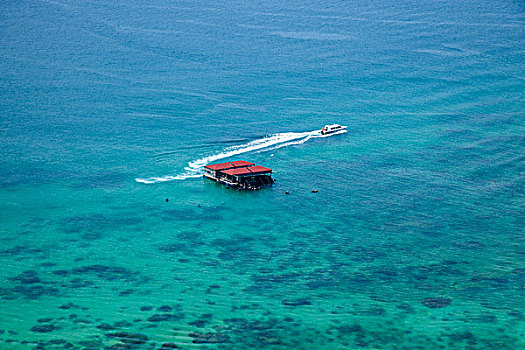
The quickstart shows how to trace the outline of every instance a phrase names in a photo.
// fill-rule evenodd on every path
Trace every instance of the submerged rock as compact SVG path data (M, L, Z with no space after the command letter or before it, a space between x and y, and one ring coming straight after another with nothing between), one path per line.
M463 331L465 332L460 332L449 334L448 336L450 339L454 344L460 342L466 341L470 343L474 343L476 342L475 337L470 331Z
M221 333L205 333L193 332L188 335L193 338L193 343L198 344L212 344L227 343L231 342L230 338L228 335Z
M122 291L119 294L119 296L127 296L131 295L136 291L132 289L127 289Z
M58 294L58 289L50 287L46 287L38 285L31 285L29 286L17 286L13 288L13 292L21 294L28 299L37 299L42 296L47 295L54 296Z
M117 266L110 266L95 264L73 269L71 271L72 274L93 274L102 279L109 281L122 280L128 282L136 282L140 280L140 275L125 268Z
M45 333L52 332L60 328L51 324L47 324L45 325L41 325L35 326L31 328L31 331L37 333Z
M398 305L396 305L396 307L397 309L402 310L407 313L413 313L414 311L413 307L408 303L402 303Z
M96 328L97 328L104 331L111 330L115 329L115 327L111 325L106 323L103 323L96 326Z
M84 340L82 341L78 341L78 345L80 345L88 349L99 349L103 346L102 345L100 340Z
M257 339L261 344L268 345L281 345L282 343L280 339L274 336L270 335L262 335L257 338Z
M447 306L451 303L452 299L446 298L436 297L432 297L434 298L426 298L422 300L422 304L430 308L442 308Z
M522 312L518 310L512 310L507 313L507 314L512 317L514 317L521 320L524 318Z
M147 319L147 321L151 322L155 322L174 321L179 320L183 318L184 318L184 314L154 314Z
M342 325L339 327L337 327L337 331L338 330L340 334L346 335L354 333L361 333L364 331L363 327L357 324L349 325L345 324L347 325Z
M374 307L374 306L359 312L359 314L369 316L382 316L386 314L386 310L380 307Z
M169 312L173 310L173 308L171 306L167 305L163 305L156 309L161 312Z
M14 277L8 279L23 284L31 284L42 283L41 279L38 276L37 272L33 270L28 270Z
M124 332L116 332L114 333L110 333L106 334L106 337L111 338L116 338L121 342L125 344L142 344L146 343L149 339L146 335L140 333Z
M273 329L277 324L278 322L277 320L272 318L273 319L261 320L255 320L248 322L248 323L245 327L246 330L253 331L265 331Z
M111 345L104 348L102 349L107 350L134 350L143 349L143 344L133 344L125 343L119 342L121 343L116 343ZM82 349L85 350L96 350L94 349ZM99 349L98 347L97 350Z
M93 322L91 320L80 318L74 318L72 322L76 324L92 324Z
M114 326L118 328L131 327L132 325L133 324L127 321L123 320L124 321L120 321L114 322Z
M283 300L282 303L283 305L290 306L296 306L311 305L311 302L304 298L298 298L300 299L287 300Z
M209 321L203 320L197 320L187 323L192 326L194 326L198 328L202 328L205 327L208 322Z
M189 248L186 244L182 243L178 242L180 243L175 243L163 245L158 248L160 251L170 253L183 252L187 250L189 250Z
M70 303L64 304L58 307L61 309L65 309L78 308L81 306L75 304L71 302Z
M56 271L52 271L52 273L58 276L65 276L69 274L70 273L66 270L54 270Z
M20 245L18 245L11 248L4 250L0 251L0 255L7 256L13 256L21 254L25 254L42 253L42 249L38 248L30 248L26 246Z
M75 289L80 288L90 287L94 285L94 283L93 282L88 280L84 280L80 278L75 278L70 281L70 287Z
M40 318L42 319L38 319L37 322L40 323L47 323L53 320L52 318Z

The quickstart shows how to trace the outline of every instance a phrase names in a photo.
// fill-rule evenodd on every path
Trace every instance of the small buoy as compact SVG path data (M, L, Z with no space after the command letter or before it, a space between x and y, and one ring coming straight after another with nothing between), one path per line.
M169 202L169 200L170 199L166 198L166 202Z
M283 193L288 194L289 194L289 191L286 191Z
M315 193L319 192L317 191L319 190L313 190L310 192Z

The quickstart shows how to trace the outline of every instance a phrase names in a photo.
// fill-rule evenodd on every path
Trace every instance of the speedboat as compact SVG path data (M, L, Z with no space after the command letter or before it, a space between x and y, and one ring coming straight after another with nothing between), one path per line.
M348 127L346 126L342 126L338 124L334 124L330 125L325 125L321 130L321 134L325 135L328 134L335 133L346 129Z

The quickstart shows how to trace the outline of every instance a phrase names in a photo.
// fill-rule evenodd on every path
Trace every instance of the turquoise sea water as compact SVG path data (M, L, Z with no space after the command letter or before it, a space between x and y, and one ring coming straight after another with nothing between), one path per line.
M4 1L0 5L0 349L397 349L525 349L525 187L525 10L524 1L275 1L257 2L173 1ZM198 177L203 162L246 159L273 169L277 182L271 189L249 193L233 191ZM326 123L348 125L348 133L320 139L312 133Z

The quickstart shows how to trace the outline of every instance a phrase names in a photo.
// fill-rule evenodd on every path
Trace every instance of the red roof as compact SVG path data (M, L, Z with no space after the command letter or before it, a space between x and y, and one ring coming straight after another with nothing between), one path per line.
M232 164L236 167L243 167L252 166L255 164L247 161L241 160L239 161L232 161L231 164Z
M249 167L245 167L230 169L222 171L222 173L229 175L235 175L237 176L244 175L259 174L271 172L273 170L262 166L251 166Z
M263 173L272 172L272 169L266 168L267 167L256 165L258 166L253 166L249 168L250 171L255 174L256 173Z
M205 168L208 168L213 170L217 170L228 169L234 167L231 163L227 162L227 163L214 164L206 165Z
M236 161L223 163L206 165L205 168L207 168L213 170L222 170L234 168L251 166L255 164L246 161L240 160L241 161Z
M243 175L252 174L248 167L241 167L243 168L239 168L229 169L221 172L228 175Z

